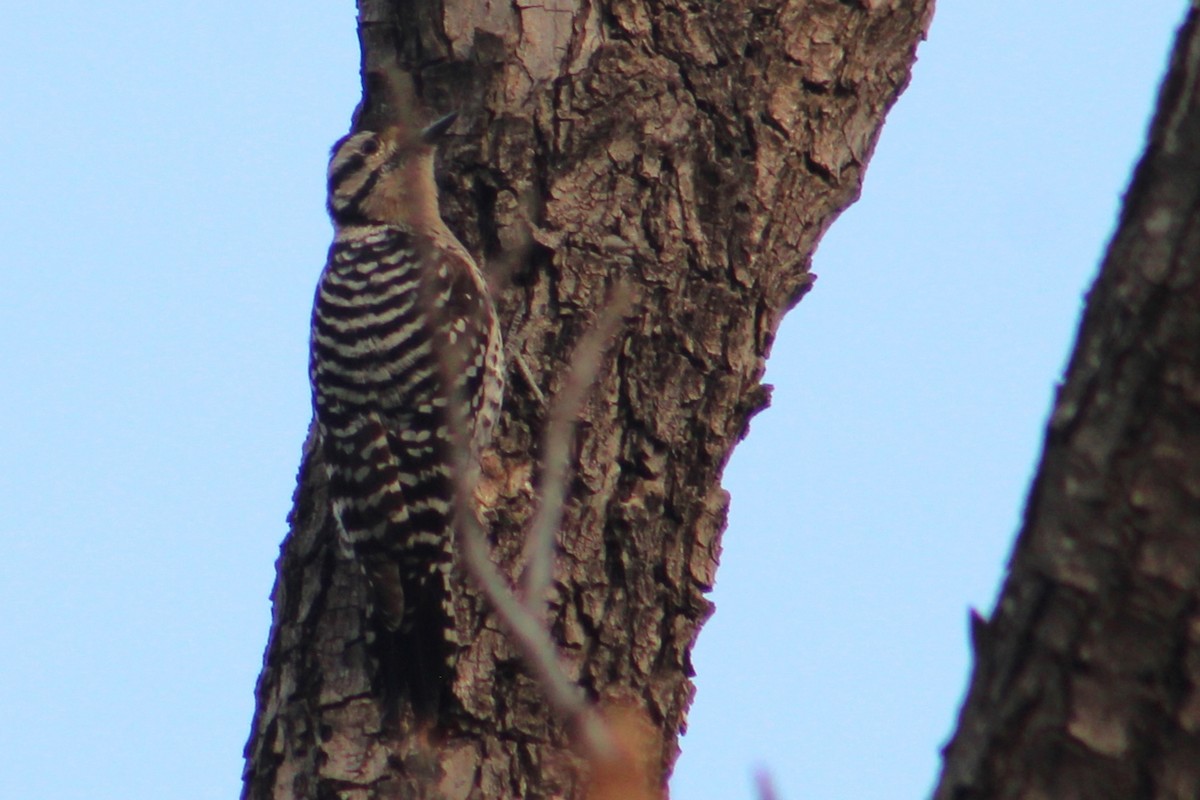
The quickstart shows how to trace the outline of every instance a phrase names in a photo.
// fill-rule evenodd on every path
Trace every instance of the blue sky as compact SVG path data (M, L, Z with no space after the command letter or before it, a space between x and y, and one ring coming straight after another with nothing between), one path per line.
M0 468L0 750L0 796L48 800L162 797L235 797L269 617L268 596L310 410L305 366L308 310L329 237L321 185L329 145L344 132L358 94L353 4L80 2L14 5L0 28L4 268L0 270L1 385ZM967 608L991 609L1041 444L1043 421L1147 123L1183 2L943 0L909 88L889 117L860 200L833 227L815 256L816 288L785 321L769 367L775 405L756 419L725 475L734 499L712 618L695 651L698 691L673 788L677 799L751 797L751 769L769 766L783 797L868 799L927 795L968 675Z

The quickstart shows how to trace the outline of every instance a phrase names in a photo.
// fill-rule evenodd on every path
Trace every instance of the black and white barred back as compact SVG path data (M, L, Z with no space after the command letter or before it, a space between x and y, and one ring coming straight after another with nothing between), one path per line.
M335 144L329 168L329 208L336 234L316 294L312 322L310 369L315 412L329 478L329 493L343 551L361 565L370 585L372 616L388 630L408 634L418 625L444 636L443 646L454 647L453 530L453 452L447 417L448 403L456 396L466 410L473 464L491 439L503 396L501 341L495 312L481 271L440 218L433 175L433 142L450 124L444 120L416 134L398 125L379 132L355 132Z

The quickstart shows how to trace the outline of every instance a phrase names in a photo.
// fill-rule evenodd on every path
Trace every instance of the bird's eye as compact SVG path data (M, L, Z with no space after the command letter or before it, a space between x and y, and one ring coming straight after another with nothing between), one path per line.
M366 155L372 155L378 152L379 148L379 144L378 140L371 138L364 142L361 148L361 152Z

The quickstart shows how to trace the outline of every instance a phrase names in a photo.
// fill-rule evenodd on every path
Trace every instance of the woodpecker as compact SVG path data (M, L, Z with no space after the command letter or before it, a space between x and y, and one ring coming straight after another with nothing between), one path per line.
M472 465L491 439L505 390L501 340L496 313L482 272L440 217L434 173L434 146L455 120L452 114L421 130L393 121L350 133L333 145L328 171L328 210L336 232L315 296L310 345L310 374L316 425L328 473L329 495L341 552L359 564L369 586L370 616L385 636L398 636L403 672L437 672L415 676L418 682L444 681L453 671L455 645L454 624L453 446L449 430L450 403L461 403Z

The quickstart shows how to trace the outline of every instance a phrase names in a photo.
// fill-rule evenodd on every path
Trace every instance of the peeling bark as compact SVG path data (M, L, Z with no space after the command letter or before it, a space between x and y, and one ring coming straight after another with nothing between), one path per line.
M1200 794L1200 29L1194 8L1179 34L1144 155L1135 173L1117 230L1089 298L1076 347L1048 427L1044 452L1006 580L992 620L975 622L976 668L935 796L939 800L989 798L1195 798Z
M691 3L626 0L525 3L361 0L360 17L365 68L396 56L431 115L454 109L463 114L440 164L443 214L483 263L498 264L522 242L527 218L534 245L509 276L499 297L509 355L521 357L542 393L557 392L572 347L618 280L630 281L640 301L603 369L581 419L577 458L550 601L550 625L567 669L602 707L648 720L655 735L640 735L660 788L673 763L693 692L689 653L712 604L704 596L713 584L728 503L719 478L732 449L770 393L759 381L780 319L811 286L811 253L833 218L856 198L885 114L903 89L932 11L932 1L736 0ZM363 637L363 588L334 554L319 456L309 447L301 467L291 528L279 559L271 637L258 687L258 707L247 754L244 798L584 797L586 770L499 626L477 601L472 643L460 663L455 706L436 730L421 730L404 710L385 726ZM530 385L515 373L485 487L497 563L511 577L530 515L536 448L545 410Z

